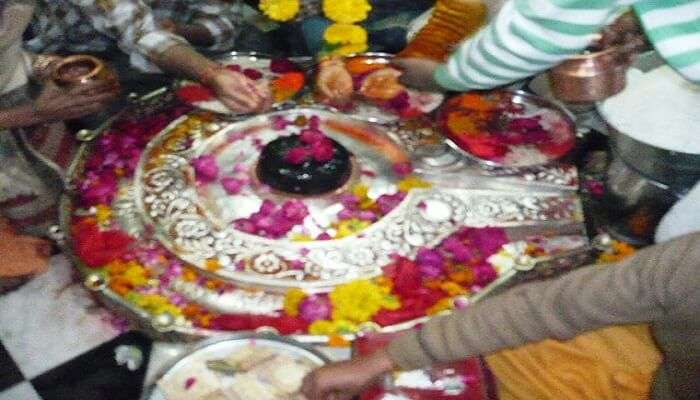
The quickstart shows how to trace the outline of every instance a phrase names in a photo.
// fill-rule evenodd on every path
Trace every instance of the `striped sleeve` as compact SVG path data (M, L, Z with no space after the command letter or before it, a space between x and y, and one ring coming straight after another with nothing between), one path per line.
M645 31L650 40L660 54L672 67L689 80L700 84L700 0L645 0L637 3L634 7Z
M591 42L593 35L616 17L631 0L512 0L506 3L493 21L473 38L461 44L446 63L436 70L435 79L442 86L451 90L462 91L478 89L488 89L507 84L527 77L548 69L569 57L582 51Z
M225 1L219 0L214 1L199 1L192 3L194 14L192 23L200 25L207 29L214 40L214 44L209 47L208 50L221 51L231 50L234 46L242 18L242 6L241 1L233 1L234 4L229 4Z

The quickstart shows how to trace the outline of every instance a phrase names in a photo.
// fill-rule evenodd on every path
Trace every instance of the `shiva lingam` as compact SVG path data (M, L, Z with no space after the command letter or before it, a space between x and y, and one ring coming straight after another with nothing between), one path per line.
M353 156L343 145L330 138L323 138L322 145L326 145L328 149L319 149L326 153L321 158L305 154L304 139L301 135L292 135L275 139L266 145L261 152L256 169L257 179L262 183L267 185L277 192L300 196L309 196L322 195L337 191L347 186L351 178L353 170ZM319 150L315 143L308 147L317 147L314 149L318 154Z
M649 47L648 43L635 16L631 13L625 13L600 34L596 38L586 51L565 61L551 69L549 75L550 85L553 95L558 99L567 103L591 103L604 100L622 91L626 85L626 74L636 55Z

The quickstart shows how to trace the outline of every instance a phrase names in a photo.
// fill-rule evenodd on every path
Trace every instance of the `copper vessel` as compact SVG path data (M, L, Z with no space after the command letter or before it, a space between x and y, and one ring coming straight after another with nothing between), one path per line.
M616 46L600 51L587 53L575 56L563 62L550 70L549 75L550 85L553 94L557 99L569 103L586 103L600 101L619 93L626 86L626 74L629 64L629 58L626 52L621 51L620 47Z
M106 65L103 61L95 57L88 55L74 55L65 58L57 64L53 72L52 78L55 83L60 86L74 86L99 81L108 81L117 82L116 74L110 69Z

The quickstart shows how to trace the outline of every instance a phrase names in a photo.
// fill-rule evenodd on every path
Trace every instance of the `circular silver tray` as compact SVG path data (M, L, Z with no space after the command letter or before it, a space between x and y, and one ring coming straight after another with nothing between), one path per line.
M512 95L512 103L529 107L536 109L544 109L552 111L560 118L566 122L571 126L571 136L576 137L575 118L565 107L539 96L520 90L502 90L501 92ZM464 149L447 135L445 135L445 141L451 148L468 159L486 168L497 171L501 171L514 173L553 164L566 155L553 159L551 159L544 163L531 164L525 165L506 165L490 160L483 159L472 154ZM442 109L437 113L442 113ZM443 103L443 110L445 106Z
M415 174L433 183L433 189L412 191L403 203L366 231L364 237L353 237L314 244L318 254L329 254L321 268L310 268L308 272L326 274L326 280L307 282L294 277L222 269L215 275L233 282L235 289L221 293L181 279L175 280L166 288L214 312L223 313L266 314L282 308L285 287L303 287L310 292L328 291L336 284L360 276L377 276L382 262L393 250L410 256L422 245L433 245L461 225L505 227L512 241L522 240L531 235L575 235L584 244L583 217L577 195L578 177L575 166L557 165L521 174L494 174L449 153L439 154L426 150L423 134L410 127L372 125L376 134L401 146L414 158ZM109 123L87 136L68 172L68 190L61 200L61 232L56 232L56 239L63 241L65 253L72 257L85 279L85 284L106 306L129 318L133 325L163 339L189 340L228 333L193 326L191 322L168 314L153 315L111 290L105 276L87 267L74 255L71 240L71 218L92 214L94 210L79 208L72 196L82 174L85 162L93 149L91 141L111 127ZM121 229L149 247L158 241L172 248L176 256L199 263L213 253L229 257L231 250L237 251L238 247L224 246L226 237L216 234L205 212L196 216L204 225L202 247L184 251L176 246L162 222L144 215L143 161L136 178L123 181L117 198L112 204L114 218ZM224 136L234 127L251 122L235 122L219 116L209 123L188 133L186 140L174 142L168 158L173 181L186 182L182 168L190 157L200 154L204 145ZM141 118L171 107L173 95L164 88L141 98L114 118ZM282 251L298 251L299 243L284 243L247 234L242 241L252 257L261 252L275 255ZM194 205L198 199L175 187L167 204L172 209L182 208L183 201ZM144 152L144 160L155 147L169 137L184 117L173 122L155 138ZM428 316L386 327L368 326L361 328L391 332L407 328L426 321ZM500 278L469 299L475 301L514 279L514 274ZM306 108L282 113L308 113L331 115L348 123L365 124L348 115L340 115ZM340 262L359 250L375 256L374 262ZM327 343L327 336L298 335L294 338L307 343ZM419 204L430 201L439 212L426 214ZM455 217L444 221L444 210L449 210ZM260 115L254 121L264 120L272 115ZM360 146L355 151L361 154L367 150ZM202 275L213 274L202 269ZM246 285L256 288L248 291Z
M292 120L299 115L318 115L322 121L330 120L365 129L373 135L397 146L389 131L379 126L372 126L341 115L310 109L297 109L263 115L223 126L215 123L198 130L191 130L187 138L171 139L180 121L176 121L149 144L145 151L135 177L136 202L140 212L155 229L158 240L179 257L204 272L243 285L271 291L283 292L291 288L299 288L312 292L326 292L338 285L355 279L372 278L381 274L381 266L391 263L391 255L413 256L421 246L434 246L462 226L516 226L566 223L580 219L581 212L576 196L559 193L530 193L460 188L460 182L443 181L427 175L423 177L434 185L432 189L412 189L403 202L388 214L357 235L340 239L305 242L269 239L239 231L220 217L223 213L211 205L217 202L236 202L236 208L258 211L248 200L258 194L213 200L201 195L202 190L194 187L190 159L226 142L232 133L254 130L267 140L274 138L275 133L258 127L270 125L271 119L282 115ZM371 182L370 190L378 194L390 193L397 179L392 171L391 164L378 149L334 131L326 130L327 134L345 145L355 156L358 166L371 167L376 176ZM319 204L310 207L311 213L335 206L334 200L309 199ZM249 159L257 160L257 151L242 144L239 152ZM217 272L208 271L207 261L216 259L221 267ZM304 269L291 268L292 260L302 260ZM233 166L221 165L227 170Z
M274 335L254 334L236 334L213 339L205 340L195 345L183 355L170 362L157 376L154 384L144 390L141 400L168 400L158 386L159 381L170 378L180 370L193 363L200 363L205 360L221 358L226 354L247 346L259 346L269 348L298 360L304 360L315 366L319 367L329 362L328 358L320 352L312 347L287 338Z

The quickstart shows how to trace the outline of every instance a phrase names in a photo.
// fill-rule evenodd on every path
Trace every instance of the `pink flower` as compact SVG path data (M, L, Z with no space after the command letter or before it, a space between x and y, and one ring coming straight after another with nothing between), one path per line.
M379 208L382 215L386 215L400 204L404 200L406 196L406 192L398 192L392 195L387 194L380 196L376 201L376 203Z
M101 204L111 204L118 190L118 179L111 170L110 170L99 173L88 172L85 179L80 183L79 188L81 200L81 203L86 206L91 206Z
M445 261L444 258L440 252L434 249L420 248L415 259L422 274L429 277L436 277L442 275L444 268Z
M239 194L246 183L244 180L239 179L232 177L226 177L221 180L221 183L225 191L230 195Z
M276 58L271 60L269 65L270 71L276 74L283 74L285 73L299 71L299 67L287 58Z
M377 216L374 212L367 210L362 210L364 211L360 211L357 215L358 219L366 221L373 221L377 220Z
M252 80L258 80L262 78L263 74L259 71L255 69L249 68L243 70L243 75Z
M286 219L296 224L302 223L305 218L309 215L309 211L306 205L303 201L299 200L291 200L284 202L281 208L281 215Z
M264 215L268 215L272 214L275 210L276 209L276 205L271 200L267 199L265 200L264 200L259 211L259 213L263 214Z
M288 151L284 157L285 161L291 164L296 165L300 165L307 161L311 153L310 149L302 146L298 146L300 147L295 147Z
M303 300L299 306L299 315L305 320L309 322L313 322L317 320L322 320L329 319L332 309L332 307L327 297L316 295L312 295Z
M392 166L393 170L397 175L401 176L405 176L409 175L413 172L413 168L410 162L405 162L403 163L396 163Z
M334 149L333 144L334 143L327 139L315 142L311 146L311 154L315 161L322 163L332 160L334 153Z
M282 130L286 129L287 126L293 124L293 122L286 120L284 117L280 116L275 116L272 121L272 125L273 129L278 130Z
M325 233L322 233L316 237L316 240L330 240L332 239L330 235L328 233L324 232Z
M442 241L441 248L448 253L452 254L454 260L458 263L462 263L466 262L475 257L475 255L471 248L460 241L460 240L453 236L451 236Z
M197 180L204 183L208 183L214 181L217 177L219 173L219 168L217 164L216 159L211 155L204 155L199 157L192 160L191 163L195 171L196 177Z
M472 229L471 240L474 247L478 248L484 258L486 258L499 251L502 246L508 243L507 233L504 229L500 228L484 227L486 228Z
M320 117L319 117L316 115L309 117L309 121L308 125L310 129L315 130L319 130L320 128Z
M308 128L310 129L305 129L301 131L300 135L300 139L302 143L310 145L324 140L326 137L322 132L316 129Z

